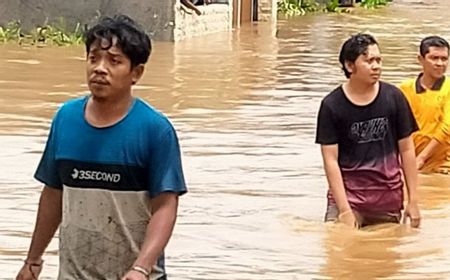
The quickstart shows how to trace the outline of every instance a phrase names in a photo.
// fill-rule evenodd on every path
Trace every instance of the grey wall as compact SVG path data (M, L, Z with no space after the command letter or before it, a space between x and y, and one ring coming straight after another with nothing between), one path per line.
M173 41L173 35L175 12L174 8L176 0L0 0L0 26L12 20L20 20L25 29L56 21L60 18L64 18L69 28L74 28L77 23L86 24L91 23L101 16L106 15L111 15L119 13L125 14L133 18L140 24L152 35L152 39L156 40Z

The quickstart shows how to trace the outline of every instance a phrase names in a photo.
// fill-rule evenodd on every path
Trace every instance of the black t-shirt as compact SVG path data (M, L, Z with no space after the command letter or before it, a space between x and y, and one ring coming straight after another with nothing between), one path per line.
M377 194L373 197L372 191L381 191L389 189L400 189L403 185L402 181L398 147L398 140L405 138L418 129L416 122L406 99L400 90L391 84L380 82L379 91L375 99L368 105L360 106L353 104L346 96L341 85L324 98L320 107L317 126L316 143L324 145L338 144L338 161L349 200L355 206L360 204L377 205L383 208L398 208L399 198L392 198L395 202L385 198L381 201ZM361 197L361 191L365 191L368 196Z

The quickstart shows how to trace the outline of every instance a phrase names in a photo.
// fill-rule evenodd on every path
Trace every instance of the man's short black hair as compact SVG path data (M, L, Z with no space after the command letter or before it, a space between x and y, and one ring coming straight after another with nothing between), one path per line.
M372 35L361 33L352 36L347 40L343 44L340 52L339 59L346 77L349 78L351 74L345 67L345 62L350 62L354 63L358 57L362 54L366 53L370 45L378 45L378 43Z
M116 38L116 44L131 61L131 67L134 67L140 64L144 64L147 62L151 52L151 42L148 36L136 22L126 15L118 15L111 17L104 17L95 25L86 31L85 36L86 53L89 54L91 45L97 41L107 40L109 43L106 47L102 47L102 49L106 50L112 47Z
M423 38L420 44L420 55L424 58L429 51L430 47L447 48L448 51L450 49L449 44L445 39L439 36L430 36Z

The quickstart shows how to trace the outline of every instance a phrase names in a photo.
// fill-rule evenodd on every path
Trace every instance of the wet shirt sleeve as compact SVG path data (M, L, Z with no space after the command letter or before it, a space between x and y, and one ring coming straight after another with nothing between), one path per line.
M400 90L395 93L396 99L396 121L395 121L397 136L397 140L400 140L409 136L414 132L418 130L418 126L410 106L406 98Z
M57 167L55 154L56 146L56 131L55 133L56 127L56 121L54 120L51 126L50 131L45 148L37 169L34 176L37 180L45 184L45 185L53 188L62 189L62 183L57 171Z
M317 120L316 137L316 144L328 145L337 144L338 142L338 131L334 116L332 111L329 107L329 105L322 101L320 107Z
M447 92L445 97L445 102L443 106L442 119L442 121L439 127L439 128L434 135L434 138L441 143L448 143L450 140L450 92Z
M181 154L177 136L172 126L166 132L162 134L159 140L153 148L151 155L148 173L149 175L149 193L152 198L163 192L172 192L180 194L183 194L187 191L182 168L181 158Z

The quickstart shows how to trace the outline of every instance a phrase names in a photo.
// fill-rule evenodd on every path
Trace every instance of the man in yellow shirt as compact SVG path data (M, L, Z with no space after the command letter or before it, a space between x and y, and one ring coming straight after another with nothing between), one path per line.
M420 53L417 58L422 67L422 71L417 78L405 81L401 83L400 88L406 97L410 105L419 127L419 131L415 132L413 136L417 156L416 158L417 168L424 172L433 172L442 169L445 165L447 158L450 153L450 79L446 78L445 73L448 65L449 51L449 43L444 39L438 36L429 36L422 40L420 46Z

